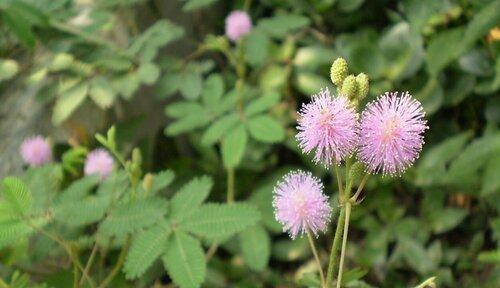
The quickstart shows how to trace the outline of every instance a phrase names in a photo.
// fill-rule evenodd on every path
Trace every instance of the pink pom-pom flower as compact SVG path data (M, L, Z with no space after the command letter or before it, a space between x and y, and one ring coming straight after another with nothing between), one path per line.
M85 161L84 170L85 175L91 175L95 174L99 175L101 179L107 178L111 173L113 171L114 161L112 157L106 150L100 148L92 151L88 154Z
M325 231L330 220L331 208L328 202L328 198L323 192L323 186L318 178L313 177L311 173L307 173L299 170L286 175L283 180L276 185L273 192L274 196L273 204L277 221L283 225L283 232L288 231L292 239L295 239L297 235L310 232L317 236L319 231Z
M424 143L424 138L423 133L428 127L424 118L425 113L420 102L416 100L407 92L398 97L398 92L388 92L379 97L376 101L369 103L363 112L361 117L360 130L360 142L358 155L358 159L366 165L369 173L376 173L380 171L384 174L400 174L413 164L418 157Z
M231 41L236 42L240 38L250 32L252 28L252 24L250 16L244 11L236 10L228 15L226 19L225 26L225 34Z
M37 167L52 161L52 151L51 146L46 139L41 136L36 136L34 137L28 138L21 143L20 152L22 157L25 163L32 167Z
M312 102L304 105L299 113L299 119L297 128L299 131L296 137L303 152L308 153L316 148L314 159L315 163L322 163L326 166L330 166L333 163L339 165L341 160L351 155L356 148L358 139L357 132L357 124L358 114L345 96L332 97L328 89L322 89L320 93L312 96Z

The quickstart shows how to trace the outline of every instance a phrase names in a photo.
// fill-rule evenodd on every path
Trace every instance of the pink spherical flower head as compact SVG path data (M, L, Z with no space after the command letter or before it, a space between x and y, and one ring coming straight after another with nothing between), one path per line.
M312 102L303 106L301 110L297 128L299 131L296 137L303 152L308 153L316 148L314 159L316 163L322 163L326 166L330 166L333 163L339 165L341 160L351 155L355 150L357 143L357 122L358 116L354 108L346 97L342 96L334 97L331 96L328 89L322 89L320 93L312 96Z
M293 240L299 234L310 232L317 236L319 231L325 231L330 220L331 208L329 205L327 196L323 194L323 186L319 179L306 172L300 171L296 171L290 173L284 177L283 181L278 183L275 187L273 192L274 196L273 204L277 221L283 225L283 231L288 231Z
M230 13L226 19L225 26L225 31L226 35L231 41L235 42L241 37L245 35L251 31L252 27L252 23L250 17L246 12L237 10Z
M420 102L416 100L407 92L398 97L398 92L387 92L375 101L368 104L362 114L360 128L360 143L358 155L359 160L367 166L367 170L372 173L376 173L380 171L384 174L400 174L413 164L418 157L424 143L424 138L423 133L428 127L424 118L425 113Z
M40 136L36 136L34 137L28 138L21 143L20 152L22 157L25 163L32 167L37 167L52 161L52 150L50 145L47 140Z
M89 175L96 174L100 176L102 180L103 179L107 178L111 173L113 171L114 161L111 155L105 150L100 148L101 149L96 149L91 152L87 155L85 163L84 170L85 175Z

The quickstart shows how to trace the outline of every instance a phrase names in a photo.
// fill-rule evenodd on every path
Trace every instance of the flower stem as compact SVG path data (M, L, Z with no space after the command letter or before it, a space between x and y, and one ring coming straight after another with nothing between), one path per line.
M309 242L312 251L318 266L318 268L320 275L321 282L321 286L325 288L326 287L325 282L325 280L321 263L320 259L315 246L314 241L310 232L308 231L307 230L307 235Z
M234 180L235 174L234 168L228 168L227 171L227 203L233 203L235 198L235 189L234 184L235 178Z
M335 163L333 164L335 172L335 177L337 180L338 187L339 193L339 197L343 197L343 187L342 180L340 176L339 168Z
M99 288L109 287L108 286L119 272L125 261L125 260L130 244L131 237L129 235L126 240L125 244L120 253L118 257L118 259L115 265L111 271L108 275L99 286Z
M345 216L345 207L343 206L341 207L339 215L336 229L330 253L329 262L327 273L326 282L326 287L330 287L332 283L333 279L333 273L336 269L336 261L341 242L340 242L343 229L344 222Z
M337 284L336 287L339 288L341 287L342 274L345 256L347 241L349 224L351 208L351 204L352 203L349 202L345 203L345 219L343 235L342 244L341 254L340 258L339 269L337 280Z
M84 274L88 274L93 263L97 250L98 247L97 240L96 240L88 260L86 264L81 278L79 282L79 285L82 285L84 281Z
M357 199L362 191L370 175L371 174L365 174L365 175L362 180L358 187L358 188L354 195L349 200L354 202L358 200Z

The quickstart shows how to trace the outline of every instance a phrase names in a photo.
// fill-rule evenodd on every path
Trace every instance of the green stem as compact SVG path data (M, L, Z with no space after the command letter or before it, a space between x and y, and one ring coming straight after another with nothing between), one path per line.
M88 272L89 272L94 260L97 250L98 246L96 241L94 245L88 260L86 264L81 278L79 282L79 285L82 285L84 280L83 274L87 274L88 276Z
M312 251L317 264L320 275L321 283L321 287L325 288L325 279L320 259L315 246L314 241L310 232L308 231L307 230L307 235L309 242Z
M228 168L227 171L227 203L233 203L235 199L235 189L234 185L235 177L235 173L234 168Z
M350 198L350 201L355 202L359 199L356 198L358 198L367 181L369 178L370 174L365 174L365 175L362 179L359 185L357 190L354 195Z
M341 287L342 274L346 250L347 241L349 224L351 208L351 204L352 203L349 202L345 203L345 219L343 235L342 244L341 255L340 257L339 270L337 279L337 283L336 287L339 288Z
M335 163L333 164L335 173L335 177L337 180L338 187L339 193L339 197L343 197L343 189L342 178L341 180L339 168Z
M326 280L326 287L330 287L332 283L333 279L333 274L336 269L336 261L338 253L340 246L345 216L345 208L343 205L340 211L339 216L335 233L332 245L330 254Z
M108 275L99 286L99 288L103 288L108 286L119 272L125 261L125 260L130 244L131 237L129 236L128 236L124 246L121 251L119 255L118 259L115 265L111 271Z

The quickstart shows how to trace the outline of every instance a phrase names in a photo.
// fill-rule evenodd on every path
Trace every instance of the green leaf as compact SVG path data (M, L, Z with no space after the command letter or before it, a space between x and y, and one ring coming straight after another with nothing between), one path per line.
M135 39L133 41L128 50L131 54L139 54L143 61L149 61L153 60L156 56L159 49L163 46L180 38L184 35L184 30L180 27L166 20L158 21Z
M165 111L166 115L175 118L182 118L189 114L195 114L199 115L204 113L204 109L203 108L199 103L192 101L181 101L173 103L172 103L168 105L165 109Z
M427 49L426 59L427 69L430 74L435 76L450 63L454 60L459 56L457 51L460 49L461 43L463 39L464 31L463 27L446 30L436 35L429 43ZM443 53L443 51L447 51L447 53Z
M35 48L36 41L35 37L31 30L30 23L21 15L17 9L6 9L0 10L2 17L4 23L9 29L18 39L25 47L31 50Z
M268 57L269 52L269 48L271 44L271 41L267 35L260 29L253 29L246 37L246 42L245 40L246 45L244 46L245 52L245 58L247 62L251 65L255 66L259 66L265 63L265 62Z
M253 206L241 203L231 204L213 204L207 204L203 205L193 213L183 219L183 221L179 223L179 228L209 239L217 239L229 237L256 223L260 218L260 212Z
M117 77L113 80L112 85L113 89L119 93L124 99L129 100L131 99L134 94L138 89L140 85L140 80L138 75L134 72L130 72L122 76Z
M206 126L210 119L206 112L201 113L203 114L187 114L183 117L169 125L165 130L166 135L171 136L179 135L179 134L191 131Z
M306 95L311 95L315 94L319 92L318 87L328 87L332 91L336 91L332 89L333 86L330 81L326 78L313 73L307 72L299 72L294 79L294 83L297 87L300 92Z
M435 233L443 233L453 229L460 224L467 215L467 211L462 209L456 208L446 208L430 212L430 215L428 215L431 221L431 227Z
M421 244L414 239L407 237L400 237L399 243L403 252L403 256L407 263L416 271L421 274L427 274L436 269L437 263L434 263L430 257L428 257L427 252Z
M285 137L285 131L281 124L271 117L266 115L259 115L250 119L247 124L251 136L255 139L262 142L270 143L274 143L283 141Z
M227 115L223 116L210 125L204 132L201 140L201 144L206 146L210 146L214 144L218 141L238 124L241 120L239 116L235 112Z
M123 269L127 279L134 279L143 275L145 271L149 268L158 257L165 252L167 242L171 233L170 227L164 223L160 223L140 233L133 238Z
M364 2L364 0L339 0L338 5L339 10L343 12L350 13L358 9Z
M155 92L156 96L157 97L161 99L167 98L171 96L176 92L177 92L180 86L180 75L176 73L167 73L161 77L157 84L155 88Z
M417 176L415 181L417 185L423 186L427 186L441 183L446 173L446 164L460 153L467 142L472 136L472 132L464 132L449 138L444 141L437 144L430 149L425 151L418 163L416 171Z
M492 251L485 251L480 253L478 257L478 259L480 262L489 263L493 263L497 264L500 263L500 250L494 250Z
M281 224L277 221L274 214L273 199L273 193L272 193L275 183L270 183L263 186L252 192L249 201L253 204L257 206L261 214L261 220L265 227L270 230L274 232L279 232L281 233L283 229Z
M23 216L28 213L32 205L33 197L27 186L20 179L12 177L8 177L3 180L3 190L2 192L3 198L11 209L11 211L19 216Z
M208 196L213 185L213 182L211 178L207 176L203 176L192 180L188 183L183 186L174 196L171 201L171 212L169 216L175 219L179 219L194 212L198 207Z
M173 171L169 170L165 170L153 175L153 181L150 192L154 194L170 185L174 179L175 178L175 174Z
M5 221L0 223L0 249L13 244L21 239L26 237L30 234L33 233L33 229L21 221Z
M333 59L335 59L339 56L333 50L323 46L316 45L312 46L309 46L298 48L292 63L297 67L302 69L306 69L310 71L313 71L322 65L327 65L331 66Z
M343 285L348 284L353 281L359 280L360 279L365 276L368 272L368 270L361 268L357 267L359 268L356 268L343 272L342 276L342 283Z
M179 89L181 93L186 99L191 100L197 99L199 97L203 87L203 80L201 74L197 71L191 70L187 70L182 74L180 75L179 84Z
M111 107L115 100L116 96L115 92L106 78L102 76L97 76L90 82L89 93L90 98L102 109L106 109Z
M272 108L275 105L279 103L281 96L278 92L274 91L272 91L256 99L249 103L249 104L244 110L245 115L246 117L250 117L267 110Z
M199 287L204 280L206 272L206 267L205 256L200 242L196 239L181 231L175 231L173 235L170 239L167 245L165 254L162 257L163 262L170 276L176 284L183 288L192 288Z
M244 259L249 268L256 271L261 271L266 268L269 260L270 254L270 250L271 240L268 234L264 228L260 225L255 225L250 227L245 230L239 235L241 247L243 254Z
M53 113L52 117L52 121L55 125L59 125L67 119L83 102L86 98L89 86L87 83L82 83L76 85L68 90L62 93L57 99L55 104Z
M191 11L206 7L219 0L187 0L182 9L184 10L182 11Z
M463 47L460 54L466 51L470 47L479 39L488 33L490 29L494 28L500 21L500 13L497 12L500 11L500 0L494 0L489 4L484 6L479 12L475 14L471 21L468 24L462 39L461 40Z
M120 203L101 224L99 228L99 232L107 236L115 236L119 237L138 230L144 228L148 227L161 220L167 211L168 203L161 198L152 197L150 198L145 198L137 200L133 202Z
M500 191L500 177L498 177L498 173L500 170L500 153L496 153L498 154L489 159L483 176L481 194L483 196L490 195L496 191Z
M474 88L476 84L476 79L474 76L467 74L461 74L457 79L453 81L453 85L450 90L445 92L444 104L448 106L455 106L461 103L467 96L471 95Z
M150 85L154 84L158 79L160 74L160 70L158 66L150 62L146 62L146 63L140 65L138 70L137 73L140 80L143 83Z
M263 30L271 36L280 38L286 36L293 31L304 27L310 24L309 18L300 15L286 14L282 14L269 18L265 18L259 21L258 28Z
M477 170L483 166L484 166L486 160L500 152L500 133L496 133L495 135L489 136L485 136L474 141L462 151L458 158L454 161L451 164L445 180L448 183L453 183L458 185L463 184L466 179L478 171Z
M223 162L225 167L232 168L238 166L242 159L245 152L248 140L248 135L244 126L240 125L227 134L222 141L221 150Z
M69 226L74 227L83 226L100 221L104 216L111 202L111 197L91 195L78 200L77 202L63 203L54 207L55 219Z
M202 95L202 100L205 106L212 108L216 107L219 103L219 101L223 95L225 90L224 82L222 76L219 74L211 74L205 81L203 90Z

